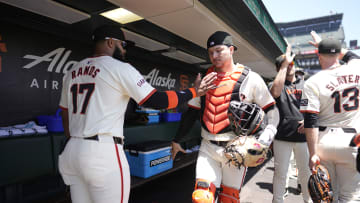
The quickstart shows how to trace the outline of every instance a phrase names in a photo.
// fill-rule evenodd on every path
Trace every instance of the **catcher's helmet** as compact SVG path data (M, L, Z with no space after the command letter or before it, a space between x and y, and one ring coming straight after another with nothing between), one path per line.
M257 136L266 127L267 123L267 118L265 112L256 104L252 103L252 104L244 102L236 101L231 101L229 107L228 112L228 116L230 121L230 125L232 129L237 136L242 136L253 135Z

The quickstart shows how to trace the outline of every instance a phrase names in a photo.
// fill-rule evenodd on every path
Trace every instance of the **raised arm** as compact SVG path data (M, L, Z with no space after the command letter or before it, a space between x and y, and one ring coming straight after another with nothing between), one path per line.
M282 56L285 58L280 67L276 76L270 89L271 94L276 100L276 98L280 97L282 90L284 87L284 82L285 84L287 70L290 64L293 60L295 56L295 54L291 54L291 45L288 45L285 55Z

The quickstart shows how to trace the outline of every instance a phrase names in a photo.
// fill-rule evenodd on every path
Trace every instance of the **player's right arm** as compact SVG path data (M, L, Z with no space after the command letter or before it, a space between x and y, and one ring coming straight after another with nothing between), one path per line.
M198 97L189 101L188 104L189 108L188 109L182 116L179 127L177 131L176 135L173 140L171 145L172 147L171 151L173 160L175 159L176 155L179 151L183 153L186 153L184 149L181 147L180 143L183 138L189 133L197 119L200 117L200 98Z
M319 129L318 121L320 109L319 91L317 87L316 87L310 78L305 84L300 105L300 110L304 115L304 125L306 138L309 150L310 159L309 160L309 166L311 170L314 170L315 165L320 162L320 158L317 154L317 145Z
M216 87L212 83L216 78L216 74L208 74L201 80L200 76L199 74L195 82L195 86L181 91L159 91L154 88L148 83L145 80L141 74L134 68L129 64L124 64L124 67L119 69L119 75L121 86L125 90L126 94L133 98L138 104L147 107L157 109L171 109L175 108L179 105L185 103L191 99L205 94L207 90ZM125 71L128 74L124 74Z
M353 52L350 51L342 47L338 58L339 60L343 60L345 63L349 63L350 61L354 62L353 59L357 59L355 61L358 63L360 63L360 56L359 56ZM313 45L314 47L318 48L318 46L322 39L315 31L311 31L310 33L312 37L313 41L309 41L309 44Z
M282 63L276 76L271 87L270 88L270 92L272 96L276 99L276 98L280 97L282 91L284 87L284 82L285 84L287 70L289 65L293 60L295 56L294 53L292 56L291 53L291 45L288 45L285 55L284 54L285 59Z

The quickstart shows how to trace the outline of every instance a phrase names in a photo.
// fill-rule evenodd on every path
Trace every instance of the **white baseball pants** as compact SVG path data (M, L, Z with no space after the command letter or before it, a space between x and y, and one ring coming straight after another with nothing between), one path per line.
M284 201L283 195L284 195L286 184L286 180L290 163L291 154L294 152L295 159L296 161L296 165L299 171L298 178L300 183L304 202L312 202L308 192L308 180L311 174L311 172L308 165L309 161L309 156L308 147L306 142L290 142L278 140L274 140L273 146L274 156L274 163L275 169L273 179L273 203L283 203Z
M114 144L113 138L108 135L99 135L99 141L93 140L87 140L72 137L67 144L63 152L59 157L59 169L65 183L70 186L71 198L73 203L127 203L129 198L130 186L130 175L129 166L122 145L118 144Z
M356 169L356 163L357 147L349 147L349 143L354 135L354 133L346 133L340 128L331 128L327 127L325 131L320 131L318 140L317 151L320 158L320 163L326 167L330 175L331 180L331 184L334 191L334 203L341 203L360 202L360 175Z
M202 139L200 150L197 160L196 167L196 179L204 179L212 182L216 187L216 188L220 188L220 185L223 184L226 186L238 189L240 189L242 185L245 178L246 171L245 167L238 168L228 163L226 158L224 154L224 147L218 146L209 142L208 140Z

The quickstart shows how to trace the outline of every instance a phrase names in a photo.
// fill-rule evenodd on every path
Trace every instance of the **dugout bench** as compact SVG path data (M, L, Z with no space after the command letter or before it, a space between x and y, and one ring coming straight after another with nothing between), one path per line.
M43 135L17 136L0 138L0 202L32 202L38 199L42 199L60 192L65 192L65 187L59 174L58 167L58 155L65 141L65 137L63 133L51 133ZM168 123L161 123L149 125L126 126L124 129L125 143L130 144L152 140L163 140L170 141L175 135L179 122L172 122ZM176 158L172 169L161 173L146 179L131 176L131 188L137 187L165 175L173 172L196 162L197 151L189 154L183 155L179 153ZM182 143L184 148L189 148L200 144L200 123L196 122L189 135Z

